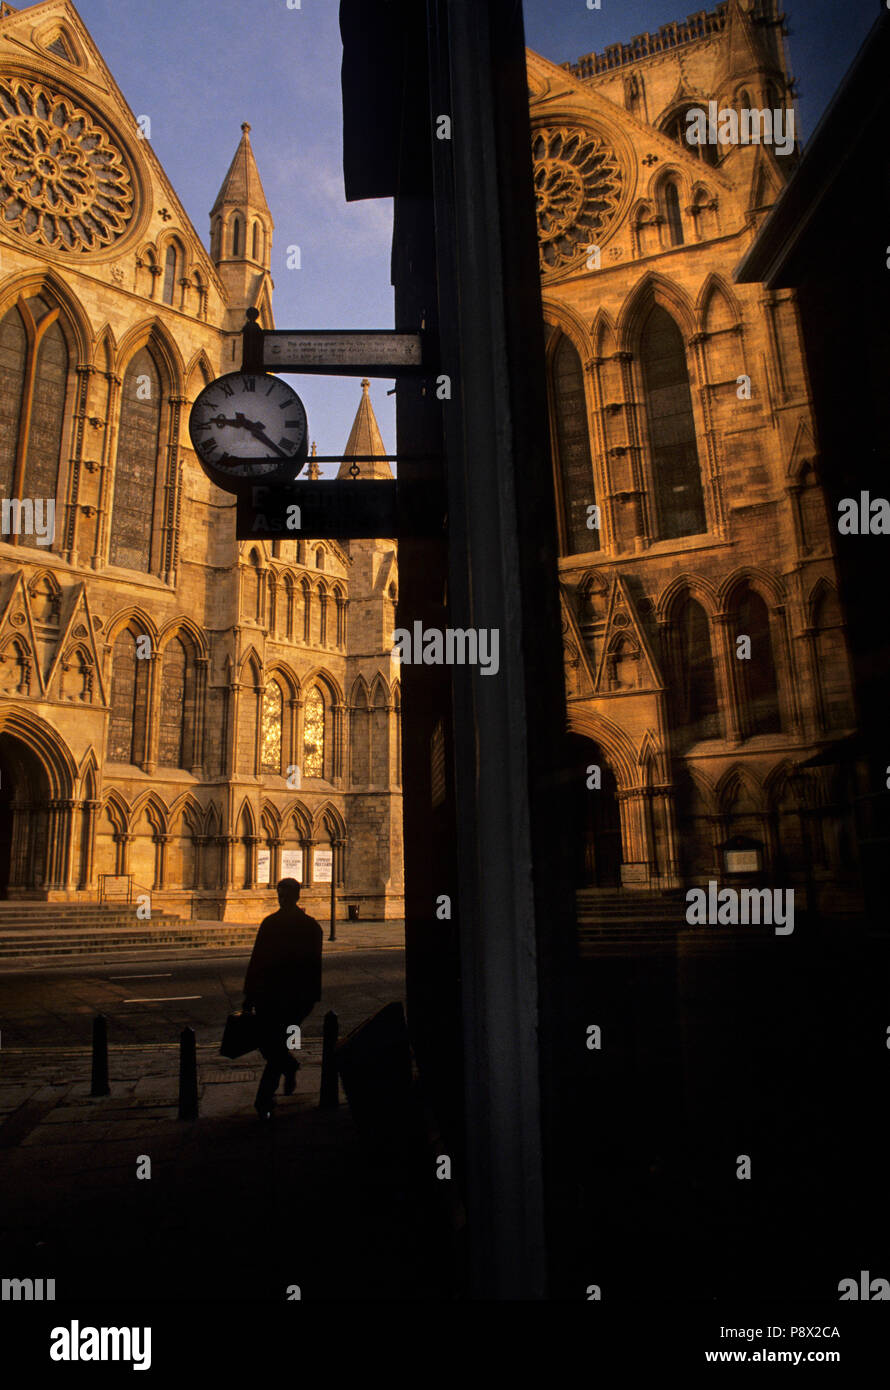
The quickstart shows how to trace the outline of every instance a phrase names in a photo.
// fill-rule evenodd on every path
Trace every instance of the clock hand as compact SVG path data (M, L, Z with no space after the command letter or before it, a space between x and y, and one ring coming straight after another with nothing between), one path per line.
M256 439L270 447L280 457L290 461L291 455L277 446L266 434L264 430L260 428L251 431Z

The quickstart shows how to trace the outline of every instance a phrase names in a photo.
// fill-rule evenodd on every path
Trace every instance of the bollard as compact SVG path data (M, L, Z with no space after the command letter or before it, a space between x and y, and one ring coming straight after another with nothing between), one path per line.
M178 1116L179 1120L193 1120L198 1118L198 1100L195 1034L193 1028L187 1027L181 1031L180 1040L179 1111Z
M339 1026L337 1014L331 1009L325 1016L323 1024L323 1044L322 1067L319 1109L330 1109L339 1107L339 1081L337 1071L335 1052L338 1039Z
M92 1032L92 1052L91 1097L105 1096L110 1094L108 1074L107 1035L107 1018L101 1014L94 1017Z

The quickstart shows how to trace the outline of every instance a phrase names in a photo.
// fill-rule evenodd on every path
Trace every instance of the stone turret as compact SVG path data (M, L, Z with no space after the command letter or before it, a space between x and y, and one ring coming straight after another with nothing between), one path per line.
M266 200L250 141L250 125L246 122L241 125L242 137L210 214L211 228L211 255L226 291L228 302L227 329L240 332L247 307L257 307L260 325L265 328L272 327L270 259L274 223Z

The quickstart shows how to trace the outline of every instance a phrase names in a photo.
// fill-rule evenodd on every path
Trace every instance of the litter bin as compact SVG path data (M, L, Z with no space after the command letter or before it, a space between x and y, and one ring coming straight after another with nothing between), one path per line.
M359 921L359 904L351 903L353 904L348 904L348 921Z

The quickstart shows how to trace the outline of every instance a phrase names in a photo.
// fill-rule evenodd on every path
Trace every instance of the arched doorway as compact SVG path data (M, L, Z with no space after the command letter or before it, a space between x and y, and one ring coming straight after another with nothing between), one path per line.
M622 848L621 821L615 776L599 744L581 735L569 734L572 792L571 823L574 829L576 887L617 888L621 886ZM599 788L587 784L596 780L590 768L599 768Z
M41 761L24 743L7 733L0 733L0 898L20 895L44 886L46 879L49 821L49 806L52 796L49 778Z

